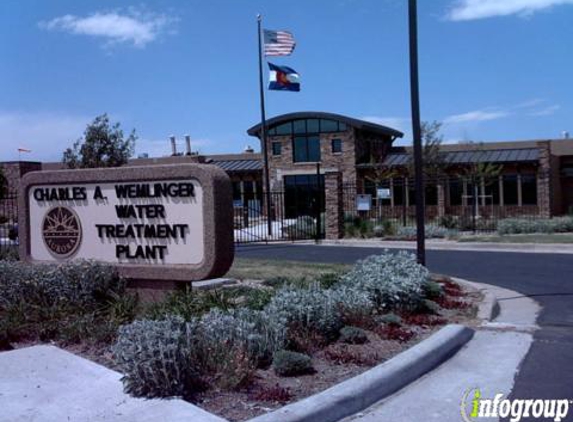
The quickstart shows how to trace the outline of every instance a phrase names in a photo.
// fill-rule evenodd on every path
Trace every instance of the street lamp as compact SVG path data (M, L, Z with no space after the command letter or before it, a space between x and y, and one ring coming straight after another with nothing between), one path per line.
M421 133L419 97L418 68L417 26L417 0L409 0L409 33L410 67L411 102L412 118L415 183L415 187L417 239L417 261L422 265L426 265L425 252L425 215L424 192L423 167Z

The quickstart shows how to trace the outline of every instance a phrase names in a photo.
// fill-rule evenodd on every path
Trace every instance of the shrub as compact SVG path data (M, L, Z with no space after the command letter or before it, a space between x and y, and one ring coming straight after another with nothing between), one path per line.
M407 342L413 338L415 334L414 332L404 328L391 325L383 325L379 327L374 331L382 338L389 340L393 340L397 341L401 343Z
M425 298L431 299L435 299L440 297L443 296L444 292L441 284L438 283L434 281L428 280L423 286L423 293Z
M261 310L269 303L273 296L274 292L268 289L250 288L248 292L245 295L245 301L243 305L244 306L250 309L257 310Z
M401 317L393 313L389 313L387 314L381 315L378 319L379 322L389 325L394 326L399 326L403 323Z
M373 366L380 361L380 356L378 352L374 350L357 350L351 346L344 344L334 344L325 349L324 354L325 358L337 364L352 364L362 366Z
M18 247L16 246L5 246L0 248L0 261L18 261L19 259L19 254Z
M457 230L449 229L443 227L435 226L425 226L425 238L446 238L454 236L457 234ZM416 227L410 226L403 226L398 228L395 237L399 239L411 240L416 239L417 235L417 231Z
M112 303L125 295L125 282L119 278L112 266L90 261L74 261L59 265L31 265L19 262L0 261L0 318L11 339L22 338L48 340L58 338L69 339L73 338L80 339L85 337L86 333L81 324L74 324L75 319L90 319L100 321L110 318L108 312ZM75 327L81 330L77 333L69 332Z
M340 299L334 295L328 290L321 289L315 284L306 289L294 288L289 286L279 290L266 307L265 312L269 319L276 322L276 324L284 323L287 327L291 325L295 325L309 331L315 330L326 337L335 337L342 326L341 312L337 302Z
M455 216L449 215L444 215L439 218L438 223L441 226L447 229L458 229L459 227L458 220Z
M275 353L273 357L272 367L276 374L280 376L294 376L308 374L314 371L312 364L311 358L307 355L300 353L284 350L280 350Z
M340 331L340 341L344 343L351 344L363 344L367 342L368 338L365 331L360 328L356 327L348 326L344 326Z
M387 252L380 255L373 255L357 263L350 272L343 276L341 284L358 291L367 293L371 301L380 309L388 309L414 306L423 297L423 286L428 279L429 273L427 269L417 263L413 254L401 251L395 254Z
M502 220L498 223L497 231L500 235L513 234L547 233L558 233L573 232L573 217L555 217L557 218L545 219L530 219L510 218Z
M331 288L339 282L342 276L342 274L340 273L333 272L329 273L324 273L319 275L316 279L316 281L322 288L327 289Z
M200 388L202 384L196 357L196 340L198 325L195 321L186 323L181 317L172 317L160 321L148 320L136 321L120 328L117 341L112 348L115 360L124 374L122 379L126 391L136 396L154 397L182 396Z
M292 240L301 239L312 238L316 237L317 224L314 218L310 216L299 216L294 223L289 225L282 228L282 232L285 237ZM322 212L320 222L320 232L324 234L325 222L325 214Z

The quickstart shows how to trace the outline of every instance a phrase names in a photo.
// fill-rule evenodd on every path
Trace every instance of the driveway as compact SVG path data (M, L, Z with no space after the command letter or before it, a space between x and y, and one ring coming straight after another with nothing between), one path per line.
M427 251L427 265L432 272L445 274L511 289L533 298L541 304L542 311L538 321L541 329L536 332L533 345L527 355L517 376L512 396L516 398L573 398L573 259L572 255L498 252L438 251ZM374 248L285 244L275 245L244 245L237 248L237 256L245 258L279 259L312 262L343 263L352 263L369 255L380 253L382 248ZM572 411L566 420L573 420Z

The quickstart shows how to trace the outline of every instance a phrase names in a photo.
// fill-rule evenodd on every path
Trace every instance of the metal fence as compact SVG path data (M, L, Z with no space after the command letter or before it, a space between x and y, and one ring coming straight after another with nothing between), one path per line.
M0 253L17 249L18 241L18 194L14 192L9 192L0 199Z
M524 177L514 184L516 188L503 194L503 186L513 187L514 180L496 177L489 180L477 180L457 178L435 178L426 180L425 189L426 204L425 211L426 233L440 237L454 233L488 233L495 232L500 221L509 218L517 218L534 220L540 218L540 210L537 204L537 185ZM347 184L343 185L343 197L346 235L363 237L368 235L393 237L398 232L407 237L415 236L415 210L414 180L405 178L394 178L380 183L358 187Z
M293 187L282 191L274 191L270 193L271 209L271 219L267 219L265 202L266 194L262 193L259 197L235 202L234 207L234 233L235 243L241 244L259 242L293 241L300 240L318 240L324 238L324 191L318 186L314 189Z

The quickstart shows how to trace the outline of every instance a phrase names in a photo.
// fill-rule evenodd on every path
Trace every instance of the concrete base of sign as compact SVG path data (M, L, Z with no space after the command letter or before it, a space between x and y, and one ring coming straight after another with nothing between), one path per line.
M151 422L160 421L181 422L185 421L202 422L227 422L183 400L144 399L134 398L124 393L121 381L121 374L52 346L35 346L27 348L0 353L0 408L2 412L0 419L13 422L38 421L46 422L79 421L92 421Z
M192 288L196 290L211 290L219 288L225 286L235 284L237 283L237 280L228 278L217 278L215 279L205 280L192 283Z

